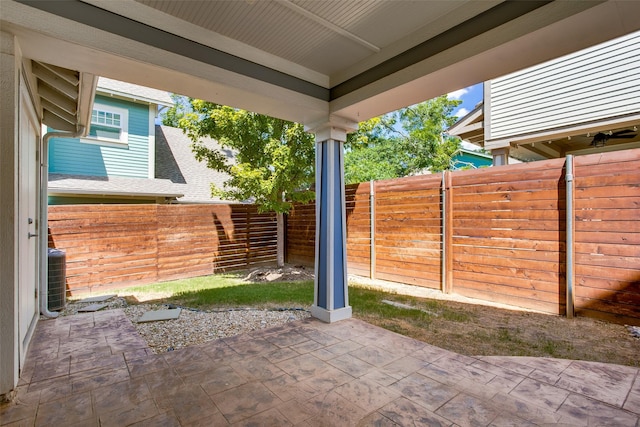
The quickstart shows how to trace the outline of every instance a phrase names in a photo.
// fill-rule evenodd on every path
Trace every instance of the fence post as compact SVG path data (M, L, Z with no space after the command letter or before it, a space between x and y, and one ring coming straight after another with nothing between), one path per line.
M376 276L376 259L375 236L375 220L376 222L375 213L375 181L371 179L370 184L370 278L375 280Z
M574 160L573 155L567 155L565 168L566 204L566 269L566 318L574 318L574 205Z
M451 293L453 289L453 266L452 249L453 221L451 185L451 175L450 171L444 171L442 177L442 187L441 191L442 197L442 282L442 293Z
M250 231L251 225L251 214L250 209L247 205L246 210L246 230L245 235L246 233L245 252L245 257L247 268L251 267L250 266L251 246L251 239Z

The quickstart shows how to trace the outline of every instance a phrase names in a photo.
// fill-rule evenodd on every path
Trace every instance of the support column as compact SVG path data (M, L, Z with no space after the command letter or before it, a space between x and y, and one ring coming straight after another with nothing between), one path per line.
M316 230L314 303L311 309L311 314L322 321L330 323L352 317L352 309L349 305L348 294L346 247L346 220L343 153L343 144L346 140L346 129L326 125L312 130L316 135Z
M493 159L493 166L500 166L508 164L510 148L509 146L505 147L493 149L492 148L491 152Z

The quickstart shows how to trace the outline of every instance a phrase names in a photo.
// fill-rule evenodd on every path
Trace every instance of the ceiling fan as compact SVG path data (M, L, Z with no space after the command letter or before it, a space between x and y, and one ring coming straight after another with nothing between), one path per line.
M627 129L615 132L609 133L604 133L600 132L594 135L590 145L596 147L602 147L606 144L609 139L621 139L634 138L636 135L633 130Z

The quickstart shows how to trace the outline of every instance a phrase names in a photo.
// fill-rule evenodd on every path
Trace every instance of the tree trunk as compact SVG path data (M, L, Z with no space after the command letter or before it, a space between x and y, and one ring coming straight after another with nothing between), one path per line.
M285 262L285 236L286 232L285 228L284 213L277 213L277 267L283 267Z

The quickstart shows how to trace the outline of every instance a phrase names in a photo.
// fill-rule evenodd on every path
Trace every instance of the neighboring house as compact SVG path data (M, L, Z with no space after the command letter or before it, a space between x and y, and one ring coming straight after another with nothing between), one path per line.
M462 148L452 157L451 164L451 170L474 169L492 166L492 156L479 151L475 151Z
M70 138L52 139L49 146L49 204L126 203L207 203L218 201L210 196L210 183L222 184L226 175L208 169L205 164L197 161L190 149L190 141L181 130L155 124L159 108L171 106L173 102L167 92L100 77L97 86L89 134L83 138ZM215 141L209 140L206 144L215 145Z
M622 150L640 147L640 61L640 31L626 36L550 61L484 83L484 104L479 105L450 128L448 133L480 146L492 153L494 165L506 164L509 156L525 161L530 161L563 157L569 154L577 155L608 151Z

